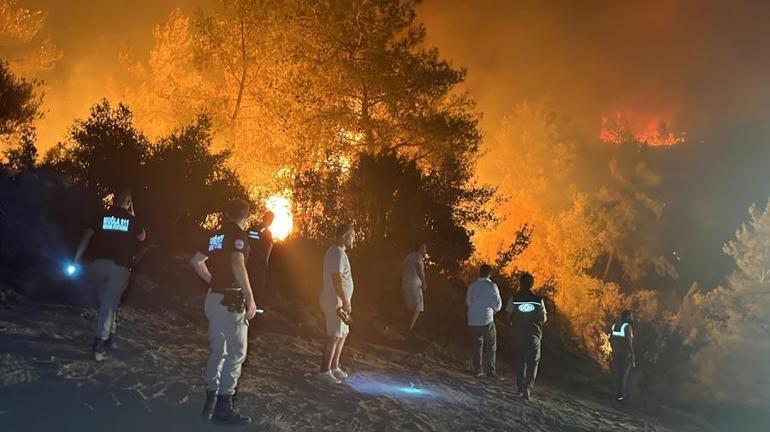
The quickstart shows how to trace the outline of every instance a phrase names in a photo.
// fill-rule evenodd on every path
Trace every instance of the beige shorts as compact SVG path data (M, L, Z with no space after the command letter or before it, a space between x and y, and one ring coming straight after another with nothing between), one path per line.
M420 285L412 284L405 284L403 288L404 288L404 295L405 301L407 308L411 311L415 311L424 312L424 297L423 292Z

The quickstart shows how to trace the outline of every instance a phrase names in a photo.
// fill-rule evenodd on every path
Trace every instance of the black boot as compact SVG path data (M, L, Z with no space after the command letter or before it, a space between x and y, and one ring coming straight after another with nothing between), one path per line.
M93 349L93 356L94 360L98 361L102 361L107 358L106 345L106 340L102 339L98 336L94 338Z
M118 344L115 333L112 333L109 338L105 341L105 346L106 350L110 351L114 351L118 349Z
M202 413L202 417L206 420L211 420L214 412L217 401L216 391L212 390L206 390L206 399L204 407Z
M214 423L227 426L244 426L251 423L252 419L248 416L240 415L235 409L233 402L233 395L219 395L217 398L216 405L212 419Z

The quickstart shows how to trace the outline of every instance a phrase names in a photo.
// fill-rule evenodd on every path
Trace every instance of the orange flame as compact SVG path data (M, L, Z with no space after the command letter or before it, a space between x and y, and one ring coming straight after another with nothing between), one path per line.
M658 116L643 118L645 117L633 117L620 112L616 112L610 116L606 116L602 118L602 127L599 134L599 139L603 142L613 144L617 144L633 142L655 147L664 146L673 146L685 142L686 138L686 133L676 133L670 130L669 122L662 120Z

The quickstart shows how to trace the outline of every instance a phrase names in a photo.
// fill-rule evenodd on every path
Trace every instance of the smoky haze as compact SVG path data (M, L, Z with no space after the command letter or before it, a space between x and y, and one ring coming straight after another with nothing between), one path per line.
M758 2L673 1L620 2L602 1L561 2L551 1L456 0L429 0L419 7L420 19L427 25L429 41L456 65L469 68L467 88L479 105L487 150L494 153L494 132L519 101L549 96L557 110L570 116L584 139L597 139L602 117L618 112L642 122L663 122L672 130L687 134L687 142L667 151L657 168L663 176L662 194L666 207L665 223L671 246L681 252L683 284L695 279L711 284L729 271L729 260L721 254L721 246L746 217L746 208L753 202L764 203L770 194L768 129L765 122L770 112L770 85L766 73L770 66L770 4ZM65 54L54 70L45 74L47 116L40 129L41 146L44 150L63 138L74 118L86 116L88 108L104 96L118 100L129 78L117 58L122 49L143 57L152 45L152 31L177 6L187 13L210 2L206 0L64 1L24 0L22 5L49 13L44 31Z
M664 122L670 130L686 134L686 143L661 151L656 168L664 177L660 189L665 207L663 231L668 233L668 244L681 255L681 284L686 285L695 280L712 287L730 271L730 260L721 253L721 246L747 217L746 208L755 201L762 207L770 195L770 147L767 123L770 106L770 82L766 73L770 64L770 28L766 24L770 15L770 4L759 2L673 1L620 2L600 1L564 2L483 0L479 1L426 1L421 7L421 18L427 25L430 42L439 47L443 55L468 69L467 88L478 102L489 155L494 155L494 132L519 101L549 96L555 109L570 116L584 139L597 139L602 118L617 111L643 122Z

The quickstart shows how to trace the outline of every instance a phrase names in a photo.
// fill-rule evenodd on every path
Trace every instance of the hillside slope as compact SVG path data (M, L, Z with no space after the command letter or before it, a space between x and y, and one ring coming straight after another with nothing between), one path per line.
M386 346L360 343L351 348L344 365L354 372L346 385L331 386L315 381L319 348L318 339L290 331L286 326L275 325L259 332L258 340L250 344L250 352L240 386L242 410L254 417L257 423L245 430L292 431L489 431L496 430L559 431L642 431L705 430L701 427L664 425L631 409L576 396L543 383L538 386L535 401L527 402L512 397L512 380L491 383L477 380L429 349L420 354L409 353ZM95 310L20 301L0 309L0 431L162 431L175 430L198 431L219 429L199 419L203 390L201 372L207 353L205 321L181 315L169 311L153 312L126 307L121 310L121 337L119 350L114 358L99 364L88 359Z

